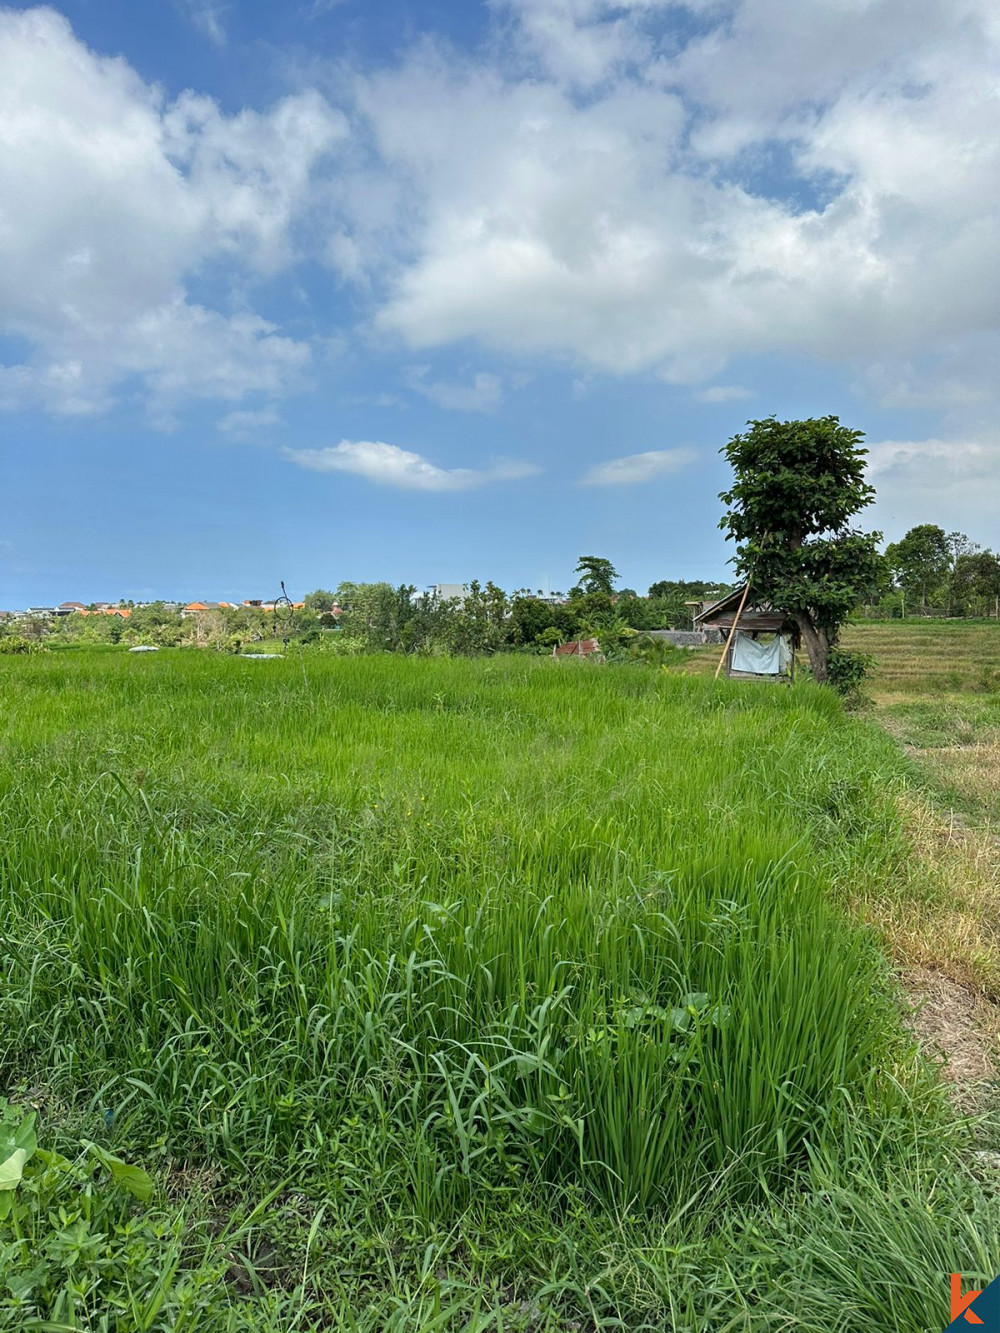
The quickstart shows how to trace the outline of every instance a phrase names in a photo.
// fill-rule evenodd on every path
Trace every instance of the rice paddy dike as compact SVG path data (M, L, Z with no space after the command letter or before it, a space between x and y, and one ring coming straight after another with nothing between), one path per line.
M304 657L268 663L182 649L143 655L76 650L0 661L0 1057L8 1127L31 1115L40 1149L0 1224L0 1328L120 1333L352 1330L935 1330L949 1322L948 1273L984 1286L1000 1269L995 1128L959 1118L901 1022L895 977L880 938L850 906L902 882L912 849L898 812L909 761L887 735L808 682L786 690L650 669L512 657L478 660ZM96 1151L146 1169L156 1185L146 1203L91 1166Z

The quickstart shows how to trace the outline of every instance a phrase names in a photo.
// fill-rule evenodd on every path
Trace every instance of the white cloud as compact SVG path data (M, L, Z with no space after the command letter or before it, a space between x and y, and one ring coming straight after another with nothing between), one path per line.
M635 484L654 480L659 477L674 473L693 462L698 457L695 450L684 448L667 450L649 451L614 459L590 468L581 479L581 485L597 486Z
M390 284L377 324L415 348L431 348L470 338L522 358L550 353L616 375L652 371L675 383L703 383L734 355L790 354L852 364L931 355L997 323L1000 288L993 219L1000 204L1000 140L994 71L1000 48L1000 27L992 0L919 0L904 14L893 0L813 0L790 14L786 0L739 0L727 5L693 4L704 35L684 39L671 5L602 0L512 0L493 9L513 19L505 55L467 62L423 44L398 67L359 81L359 104L375 137L382 178L400 187L398 209L408 219L402 243L381 214L350 229L352 262Z
M276 406L271 405L258 409L249 409L235 410L225 415L217 424L217 429L236 438L246 438L258 431L273 426L280 425L282 420Z
M993 357L1000 304L995 218L1000 207L1000 142L996 77L1000 27L993 0L815 0L790 8L786 0L491 0L492 38L467 57L423 39L394 66L337 80L353 123L314 89L232 115L193 91L170 101L122 60L94 55L54 10L0 10L0 331L28 344L21 362L0 368L0 404L80 414L104 411L117 397L138 392L165 424L188 398L278 397L303 379L319 339L289 338L253 310L254 278L279 272L304 256L325 260L371 315L378 339L398 339L415 353L469 339L529 363L548 355L569 366L583 387L595 373L647 374L694 387L703 403L735 402L741 386L710 382L734 356L790 355L853 366L857 381L887 405L952 413L936 432L942 441L972 439L997 405ZM488 411L500 406L504 386L485 361L469 380L438 380L418 366L409 386L447 410ZM205 272L241 294L240 300L212 309L196 285ZM182 0L209 25L222 26L220 0Z
M97 56L75 38L67 21L50 8L0 12L0 333L23 340L29 350L19 363L0 368L0 402L9 408L42 405L55 412L74 414L103 411L131 381L149 401L154 418L164 422L190 397L238 399L248 392L279 393L296 383L311 355L305 342L284 337L277 328L247 309L211 310L189 297L189 284L208 263L221 260L249 277L288 262L293 222L309 204L310 177L319 160L346 135L345 120L313 92L288 97L267 112L225 116L213 102L187 93L169 105L121 59Z
M411 367L405 377L406 386L427 398L443 409L489 413L497 410L503 400L503 388L501 379L495 374L484 372L475 373L470 384L429 380L430 366Z
M894 538L916 523L931 522L957 529L975 528L971 535L995 546L995 518L1000 509L1000 437L995 427L977 438L948 437L906 441L886 440L869 444L869 475L878 492L873 521Z
M344 472L364 477L371 481L401 489L438 492L468 490L491 482L520 479L538 473L539 469L534 464L511 461L500 461L485 469L454 468L445 470L433 464L419 454L382 442L355 442L343 440L338 445L315 450L286 448L283 452L286 459L302 467L319 472Z
M227 39L224 18L229 6L218 2L218 0L182 0L182 6L192 24L197 28L215 45L221 48L226 45Z
M602 83L624 69L645 63L653 53L650 38L642 27L642 19L649 12L666 6L666 0L501 0L493 6L500 12L509 11L515 19L513 41L522 54L534 59L550 78L586 88Z
M717 404L740 400L754 396L752 390L739 385L715 385L695 392L694 396L697 401L708 404Z

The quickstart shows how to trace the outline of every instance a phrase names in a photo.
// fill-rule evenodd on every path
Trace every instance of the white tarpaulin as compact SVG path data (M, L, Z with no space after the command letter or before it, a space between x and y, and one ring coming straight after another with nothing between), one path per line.
M736 671L767 676L777 676L786 672L791 658L791 651L786 636L776 635L768 642L753 639L750 635L738 631L732 651L732 669Z

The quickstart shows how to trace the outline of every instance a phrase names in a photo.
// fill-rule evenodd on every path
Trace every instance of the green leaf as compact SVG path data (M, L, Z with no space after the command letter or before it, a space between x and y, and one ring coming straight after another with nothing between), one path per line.
M3 1118L0 1122L0 1157L6 1157L13 1149L24 1149L29 1159L37 1149L37 1139L35 1131L36 1115L32 1113L20 1119L15 1123L12 1117L12 1108L5 1107Z
M154 1185L152 1177L143 1169L128 1164L88 1140L84 1140L83 1145L109 1172L114 1182L119 1185L141 1202L148 1202L153 1195Z
M143 1169L126 1163L116 1158L108 1156L106 1161L114 1181L141 1202L148 1202L153 1195L154 1185L152 1177Z
M22 1147L14 1150L0 1165L0 1190L15 1190L23 1178L23 1168L30 1155L28 1151Z

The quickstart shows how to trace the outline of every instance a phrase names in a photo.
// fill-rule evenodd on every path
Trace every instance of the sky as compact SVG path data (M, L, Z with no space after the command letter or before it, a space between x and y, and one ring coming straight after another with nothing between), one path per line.
M292 0L65 0L60 6L0 6L0 609L67 600L264 597L369 579L424 585L490 578L508 588L567 589L578 554L605 555L640 593L658 578L725 578L730 551L718 527L728 470L718 451L749 419L829 415L866 432L877 502L863 519L891 539L926 521L1000 545L1000 235L1000 11L993 0Z

